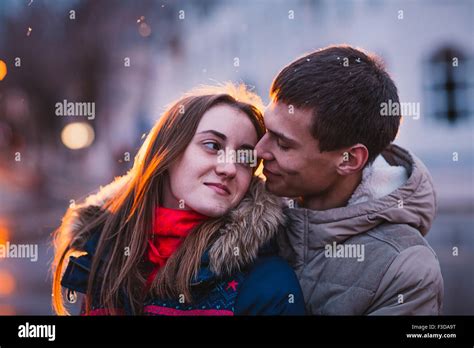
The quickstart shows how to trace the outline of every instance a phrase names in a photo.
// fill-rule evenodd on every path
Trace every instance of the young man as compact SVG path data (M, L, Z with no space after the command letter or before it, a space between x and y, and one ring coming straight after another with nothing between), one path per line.
M307 55L291 63L278 74L271 88L272 100L265 113L265 122L268 132L257 145L256 150L264 162L267 189L280 196L294 198L285 209L288 221L285 237L280 242L281 253L295 269L303 290L308 313L319 315L415 315L435 315L441 313L443 296L443 282L437 256L423 237L429 230L436 211L436 199L431 177L422 162L408 151L390 143L395 139L400 123L400 115L383 116L382 108L399 103L396 86L377 58L347 46L333 46Z

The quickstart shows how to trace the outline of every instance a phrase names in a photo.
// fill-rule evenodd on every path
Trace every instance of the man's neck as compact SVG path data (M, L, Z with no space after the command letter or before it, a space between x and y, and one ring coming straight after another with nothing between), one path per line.
M314 196L305 196L301 198L301 203L303 207L308 209L322 211L346 206L353 193L360 184L362 179L362 172L358 172L357 174L349 177L344 177L341 181L336 183L333 187L323 194Z

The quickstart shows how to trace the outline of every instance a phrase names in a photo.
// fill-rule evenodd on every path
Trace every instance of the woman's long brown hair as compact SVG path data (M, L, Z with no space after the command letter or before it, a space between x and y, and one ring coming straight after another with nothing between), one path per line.
M141 314L146 280L141 267L147 248L147 241L152 230L154 208L160 205L167 170L173 162L181 156L194 136L200 121L205 112L215 105L225 103L243 112L251 119L259 139L265 134L260 98L246 89L244 85L236 86L228 84L220 87L205 87L191 92L177 101L165 111L150 132L135 158L134 164L129 174L130 178L122 190L109 199L98 213L80 232L86 232L100 226L101 234L93 259L86 296L86 314L90 312L93 294L99 291L99 304L111 314L116 314L115 310L123 306L122 296L127 296L133 314ZM190 286L191 280L198 272L202 254L211 244L216 233L225 223L226 216L210 219L201 224L190 233L181 246L170 258L154 280L150 291L162 298L176 298L183 294L186 301L191 301ZM75 214L70 208L64 217L62 224L54 233L55 258L52 265L53 273L53 308L57 314L65 315L69 314L64 304L61 282L64 267L68 257L82 251L73 249L74 237L67 231L66 226Z

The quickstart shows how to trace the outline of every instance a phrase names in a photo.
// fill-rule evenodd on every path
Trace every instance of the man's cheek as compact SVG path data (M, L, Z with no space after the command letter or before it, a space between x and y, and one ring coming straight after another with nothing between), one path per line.
M287 161L283 162L283 166L281 168L283 173L284 173L289 176L294 177L300 175L299 165L290 159L287 159Z

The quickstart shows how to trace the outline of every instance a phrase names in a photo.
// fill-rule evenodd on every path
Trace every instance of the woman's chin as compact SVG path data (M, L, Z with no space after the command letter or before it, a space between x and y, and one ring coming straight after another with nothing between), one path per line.
M209 217L216 218L220 217L226 214L232 208L231 206L227 204L223 204L222 202L208 202L208 204L202 204L202 201L201 204L197 205L191 209L201 214Z

